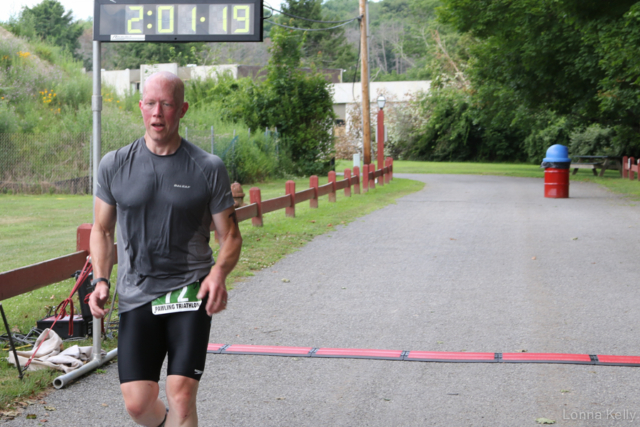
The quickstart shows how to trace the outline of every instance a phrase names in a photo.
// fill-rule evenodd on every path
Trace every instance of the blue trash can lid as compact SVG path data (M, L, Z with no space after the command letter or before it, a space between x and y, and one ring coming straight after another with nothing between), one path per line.
M565 145L555 144L548 148L547 153L546 151L546 156L543 160L543 162L569 162L572 160L568 156L568 149Z

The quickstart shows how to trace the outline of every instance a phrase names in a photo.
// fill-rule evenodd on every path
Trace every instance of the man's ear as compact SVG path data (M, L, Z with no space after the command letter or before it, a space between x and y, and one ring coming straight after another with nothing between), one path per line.
M180 118L183 118L187 111L189 107L189 106L188 102L184 102L182 106Z

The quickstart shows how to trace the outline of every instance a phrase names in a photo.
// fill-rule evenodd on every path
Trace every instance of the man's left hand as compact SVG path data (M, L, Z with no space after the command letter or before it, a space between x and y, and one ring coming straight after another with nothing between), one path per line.
M207 314L210 316L215 313L217 313L225 309L227 304L227 292L225 283L225 279L221 277L221 275L217 273L215 267L214 267L211 272L202 282L197 297L199 299L204 299L208 294L208 299L206 305Z

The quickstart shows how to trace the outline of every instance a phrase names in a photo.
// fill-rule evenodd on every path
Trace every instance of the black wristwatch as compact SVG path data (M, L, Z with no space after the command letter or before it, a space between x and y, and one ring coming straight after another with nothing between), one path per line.
M95 289L96 285L100 282L105 282L110 290L110 282L108 279L104 278L95 278L91 283L92 288Z

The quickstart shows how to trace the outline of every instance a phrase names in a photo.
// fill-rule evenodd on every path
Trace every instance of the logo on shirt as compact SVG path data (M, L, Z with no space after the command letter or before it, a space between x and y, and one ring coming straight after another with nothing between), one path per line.
M174 187L180 188L184 188L187 189L191 187L192 186L186 185L174 184Z
M203 372L203 371L196 369L194 369L194 373L197 375L201 375Z

